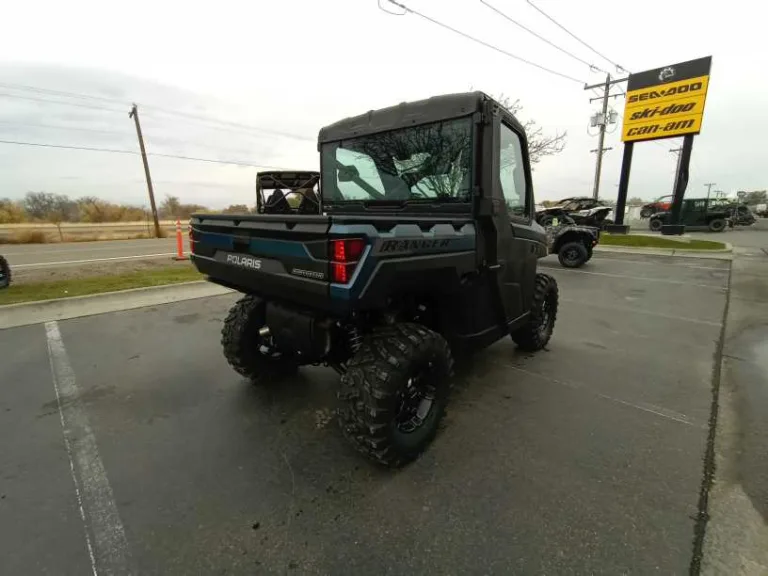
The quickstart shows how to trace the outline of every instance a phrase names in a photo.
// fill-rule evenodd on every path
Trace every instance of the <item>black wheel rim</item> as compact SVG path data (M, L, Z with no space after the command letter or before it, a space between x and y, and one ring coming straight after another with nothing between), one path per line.
M436 399L436 389L430 380L432 363L428 363L426 367L408 380L406 387L400 394L398 411L394 420L398 431L407 434L413 433L422 427L432 412Z
M579 252L576 247L566 249L563 253L563 259L567 262L571 264L577 263L579 259Z
M257 343L257 347L261 355L276 359L280 358L282 355L277 349L274 343L274 341L271 335L266 336L259 336Z

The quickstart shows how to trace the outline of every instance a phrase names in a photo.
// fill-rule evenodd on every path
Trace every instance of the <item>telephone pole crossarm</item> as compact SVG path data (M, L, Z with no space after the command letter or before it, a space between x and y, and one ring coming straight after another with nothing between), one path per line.
M592 85L585 85L583 90L588 90L596 88L604 88L606 85L611 86L611 85L627 81L628 77L617 79L610 80L607 82L602 82L598 84Z

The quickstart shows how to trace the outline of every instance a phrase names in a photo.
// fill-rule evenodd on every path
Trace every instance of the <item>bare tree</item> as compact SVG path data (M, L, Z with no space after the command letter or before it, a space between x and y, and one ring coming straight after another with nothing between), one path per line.
M445 122L378 134L373 138L363 139L355 149L373 161L383 178L391 176L393 185L405 184L404 193L408 195L412 193L426 197L457 197L462 189L462 184L469 173L471 157L471 133L468 127Z
M531 164L537 164L543 157L557 155L564 150L567 138L567 131L557 131L553 134L545 134L542 128L533 119L522 120L518 118L522 125L525 131L528 144L529 156ZM522 105L518 99L513 101L507 96L500 94L496 99L500 104L517 118L523 109Z
M25 197L23 203L25 211L34 219L44 220L54 224L57 228L62 242L64 239L61 227L62 222L77 220L78 216L77 204L71 200L65 195L42 192L28 192Z

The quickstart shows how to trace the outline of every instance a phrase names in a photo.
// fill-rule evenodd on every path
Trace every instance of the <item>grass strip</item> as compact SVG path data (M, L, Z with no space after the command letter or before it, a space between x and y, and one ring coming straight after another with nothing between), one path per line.
M0 291L0 305L96 294L138 288L157 286L200 280L204 278L192 265L188 267L170 266L163 268L147 271L69 279L56 281L16 284L12 283L9 287Z

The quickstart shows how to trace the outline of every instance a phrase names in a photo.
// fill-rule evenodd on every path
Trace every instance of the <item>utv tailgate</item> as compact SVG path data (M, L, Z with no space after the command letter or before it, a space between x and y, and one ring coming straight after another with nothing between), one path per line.
M292 215L212 215L198 214L192 216L190 223L192 253L191 257L196 267L212 281L241 291L254 293L275 300L285 300L304 305L313 309L330 309L328 238L330 218L326 216Z

